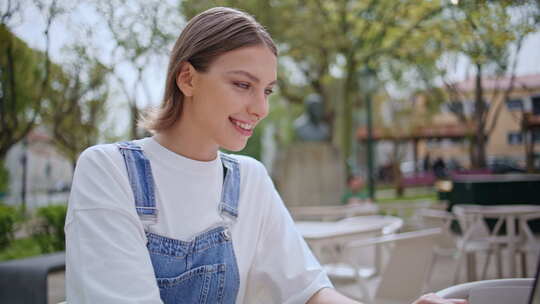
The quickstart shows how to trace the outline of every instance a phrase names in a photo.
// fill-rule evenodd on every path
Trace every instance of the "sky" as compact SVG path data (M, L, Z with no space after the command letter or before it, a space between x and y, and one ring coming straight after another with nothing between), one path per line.
M51 30L51 49L50 53L53 61L58 62L64 61L66 54L63 50L64 46L82 38L81 32L85 26L91 25L95 35L91 41L83 41L106 62L110 59L109 54L114 45L102 21L91 7L84 3L77 5L73 4L69 14L64 14L53 23ZM45 43L43 32L45 27L44 20L33 5L24 5L31 3L27 0L21 0L24 8L21 16L13 19L11 27L17 35L28 43L31 48L44 49ZM141 92L137 93L143 105L157 105L162 95L166 69L167 58L157 58L147 68L145 76L150 97L148 98ZM517 75L540 74L540 32L527 37L521 50L517 68ZM451 79L458 80L464 79L468 74L466 61L459 60L455 66ZM116 113L127 110L127 103L120 92L116 92L110 113ZM128 115L115 115L110 118L116 129L121 130L126 128L128 121ZM134 82L134 73L127 67L121 67L122 74L129 83ZM172 46L164 46L168 50ZM171 5L173 0L168 0ZM64 4L69 2L60 1Z
M103 63L109 63L112 57L111 52L115 46L111 35L93 7L84 2L77 4L70 4L64 1L59 1L64 5L71 5L69 13L62 14L53 23L50 30L50 55L53 62L66 62L68 54L65 47L77 41L87 45L90 52L96 55ZM19 0L25 4L22 13L13 20L11 27L17 36L24 40L30 47L44 50L46 45L44 36L45 22L43 16L29 0ZM138 92L136 93L140 107L145 107L149 105L158 105L162 95L167 65L167 59L164 55L155 59L145 68L144 77L148 89L149 97L144 94L143 89L139 87ZM119 135L126 132L129 123L128 106L127 99L119 88L115 86L112 99L109 103L109 114L108 121L104 124L104 128L115 128L114 133ZM135 72L131 67L122 63L118 68L122 76L129 85L135 82ZM94 36L88 39L83 33L86 28L91 28ZM163 46L168 50L173 46Z

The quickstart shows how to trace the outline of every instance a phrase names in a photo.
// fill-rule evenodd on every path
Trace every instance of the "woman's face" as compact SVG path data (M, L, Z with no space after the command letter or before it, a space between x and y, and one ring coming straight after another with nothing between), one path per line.
M255 127L269 112L268 98L276 81L277 69L277 58L265 45L258 45L237 49L226 53L215 59L206 72L194 72L192 87L192 97L186 99L181 120L183 124L188 123L190 132L196 132L200 145L214 149L221 147L233 151L238 151L244 148Z

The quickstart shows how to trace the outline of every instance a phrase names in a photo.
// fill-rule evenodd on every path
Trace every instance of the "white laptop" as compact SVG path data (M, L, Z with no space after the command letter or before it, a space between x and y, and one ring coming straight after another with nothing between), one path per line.
M540 304L540 288L539 286L540 282L539 278L540 272L540 260L539 258L536 274L533 285L529 286L510 286L488 287L472 288L469 292L469 296L468 298L469 304Z

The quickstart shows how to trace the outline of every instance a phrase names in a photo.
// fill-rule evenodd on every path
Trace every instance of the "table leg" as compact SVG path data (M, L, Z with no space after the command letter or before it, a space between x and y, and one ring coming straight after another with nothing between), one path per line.
M380 244L376 244L374 249L375 251L375 262L374 260L375 267L373 276L374 275L378 275L382 266L382 259L381 255L382 253L381 246Z

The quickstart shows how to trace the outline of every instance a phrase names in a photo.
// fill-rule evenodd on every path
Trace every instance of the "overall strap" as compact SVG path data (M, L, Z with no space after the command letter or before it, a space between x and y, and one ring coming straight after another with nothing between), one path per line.
M130 140L129 142L121 142L116 144L124 159L127 170L128 176L133 193L135 201L136 210L141 220L155 224L157 221L157 212L155 198L155 185L149 161L145 156L141 147Z
M219 209L222 215L227 215L235 220L238 216L238 207L240 188L240 169L239 162L235 159L221 152L221 159L224 169L224 178L223 187Z

